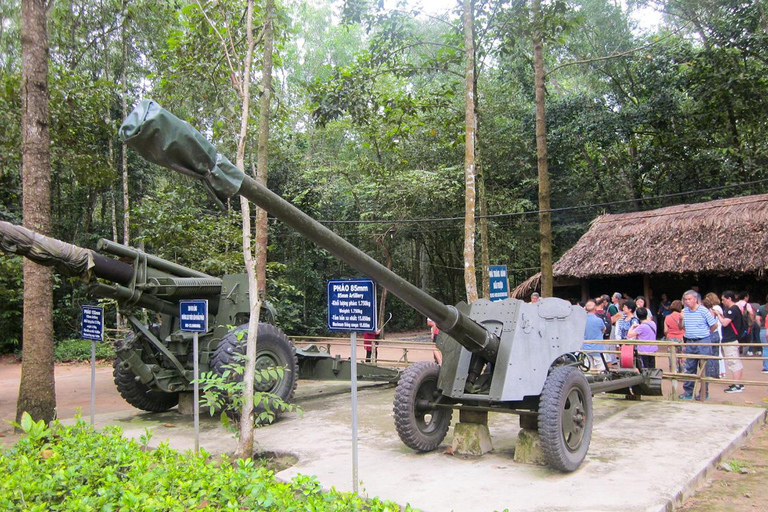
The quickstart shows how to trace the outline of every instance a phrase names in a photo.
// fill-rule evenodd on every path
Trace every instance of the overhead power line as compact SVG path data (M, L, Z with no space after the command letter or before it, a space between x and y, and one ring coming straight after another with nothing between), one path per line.
M557 208L553 208L546 210L533 210L518 212L484 215L485 216L476 215L475 218L500 219L520 216L535 215L546 212L553 213L565 212L584 209L605 207L624 204L657 200L723 190L736 187L740 187L768 183L768 178L754 181L676 193L666 194L635 199L629 199ZM464 221L465 217L459 217L428 218L418 219L365 220L317 220L324 224L400 224L446 222Z

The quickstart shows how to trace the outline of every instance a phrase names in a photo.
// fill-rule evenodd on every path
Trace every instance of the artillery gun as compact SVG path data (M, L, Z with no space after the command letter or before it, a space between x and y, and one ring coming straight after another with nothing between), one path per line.
M63 275L80 278L87 283L89 296L115 299L129 321L132 332L115 345L114 381L122 397L135 408L152 412L161 412L178 405L180 393L192 391L193 371L192 334L179 329L179 301L192 298L209 300L209 331L199 336L200 349L199 366L201 372L213 371L220 375L245 351L241 338L250 316L247 274L231 274L218 278L149 254L143 251L104 239L98 241L96 251L79 247L0 220L0 249L26 257L42 265L55 267ZM271 323L260 322L258 329L257 369L280 367L286 369L279 377L256 384L256 391L277 396L288 402L292 398L299 378L323 380L350 380L350 362L333 356L313 345L303 348L296 348L281 330ZM399 374L397 370L358 364L361 380L396 382ZM273 321L276 313L273 307L268 304L262 308L260 319ZM141 309L157 314L151 323L141 320Z
M634 368L586 374L586 358L577 353L582 345L586 314L583 309L558 298L547 298L531 305L512 299L496 302L478 300L471 304L445 305L403 279L235 167L195 129L151 101L145 99L126 119L120 129L121 138L147 160L200 180L210 195L219 203L239 193L327 251L374 280L421 313L433 319L441 330L437 343L443 354L443 364L416 363L404 371L397 386L394 406L395 426L402 441L415 451L435 450L447 434L453 410L500 412L520 414L522 426L539 430L544 459L554 468L565 472L577 469L586 455L590 443L593 418L592 393L611 391L637 395L661 395L661 374L659 370L639 370Z

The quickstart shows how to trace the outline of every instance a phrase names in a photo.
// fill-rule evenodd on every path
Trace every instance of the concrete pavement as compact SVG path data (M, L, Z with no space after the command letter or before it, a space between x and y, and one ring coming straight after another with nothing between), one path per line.
M392 416L393 386L368 385L358 393L360 493L409 504L426 512L557 511L671 511L698 488L719 460L728 456L765 417L765 409L760 408L645 399L639 402L607 397L596 397L594 427L590 449L584 464L574 473L562 474L543 467L515 463L512 459L518 427L517 415L491 414L489 425L495 451L480 458L465 459L444 453L452 439L452 429L440 449L421 455L402 445L394 428ZM297 398L304 415L290 413L273 425L255 432L260 450L295 454L298 464L277 474L287 480L298 474L315 475L324 487L352 490L350 394L344 384L300 381ZM152 446L167 440L173 447L184 450L193 447L192 419L175 413L149 414L134 411L98 414L97 425L120 424L127 436L139 437L148 428L153 429ZM209 453L234 452L234 436L219 426L218 421L202 414L201 445Z

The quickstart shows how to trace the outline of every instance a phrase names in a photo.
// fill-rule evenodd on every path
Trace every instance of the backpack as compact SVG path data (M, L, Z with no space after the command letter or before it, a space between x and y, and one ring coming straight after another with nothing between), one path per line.
M741 343L751 343L751 333L752 325L754 322L754 313L749 305L747 303L744 308L739 307L742 315L741 316L739 330L735 327L733 328L737 335L738 341Z
M610 317L606 311L596 313L596 316L602 320L605 328L604 333L604 339L608 339L610 335L612 326Z

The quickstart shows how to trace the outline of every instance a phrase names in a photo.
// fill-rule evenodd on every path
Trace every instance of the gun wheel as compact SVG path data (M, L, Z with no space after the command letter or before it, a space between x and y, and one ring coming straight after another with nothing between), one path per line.
M254 392L259 393L267 393L275 395L285 402L290 402L293 398L297 383L299 370L295 348L286 335L279 329L272 324L259 323L257 340L256 371L280 367L285 370L280 378L262 381L254 383ZM211 367L219 376L233 364L243 364L239 357L245 354L246 346L246 339L243 332L247 329L247 323L231 331L221 339L211 359ZM255 415L263 412L267 409L263 403L257 403L255 407ZM278 410L268 405L269 409L277 415ZM242 380L242 375L232 375L238 380Z
M404 444L415 450L423 452L435 450L446 436L452 416L452 409L436 408L430 404L439 398L442 394L437 385L440 367L437 363L421 362L412 365L403 372L397 385L394 404L395 425L398 433Z
M577 367L558 367L553 369L547 378L540 399L538 425L542 451L546 462L552 468L565 472L571 472L577 469L583 461L589 448L593 421L592 396L590 387L582 372Z
M179 393L167 392L151 390L148 386L137 379L135 374L127 368L122 359L118 355L114 361L113 370L113 375L115 384L118 391L124 400L132 406L138 409L150 412L164 412L178 405L179 399ZM135 335L131 332L126 339L126 343L130 345L131 339Z

